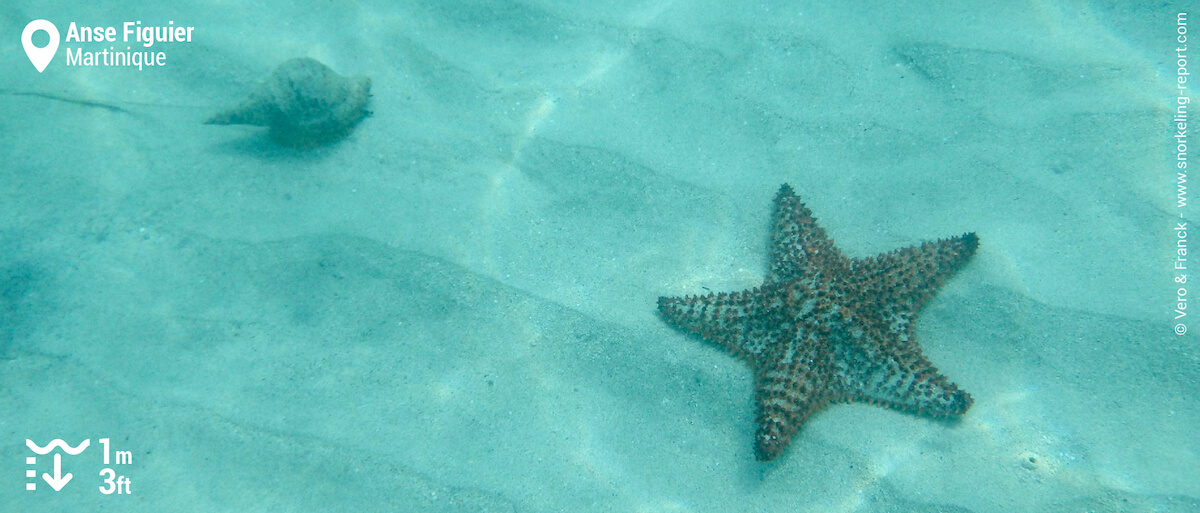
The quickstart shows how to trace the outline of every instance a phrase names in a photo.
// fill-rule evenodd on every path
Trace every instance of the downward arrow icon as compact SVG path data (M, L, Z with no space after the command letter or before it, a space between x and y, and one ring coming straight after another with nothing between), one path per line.
M43 473L42 477L55 491L59 491L72 479L73 475L69 472L64 476L61 475L61 454L54 454L54 467L55 473L53 477L47 473Z

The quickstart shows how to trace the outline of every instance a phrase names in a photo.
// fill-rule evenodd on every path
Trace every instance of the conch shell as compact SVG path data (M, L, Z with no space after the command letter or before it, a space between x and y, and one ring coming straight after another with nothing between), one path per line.
M297 58L283 62L237 106L208 118L203 124L222 125L239 124L268 127L271 138L283 145L299 147L312 146L339 139L351 132L356 124L370 112L366 109L371 83L370 79L362 76L344 77L313 58Z

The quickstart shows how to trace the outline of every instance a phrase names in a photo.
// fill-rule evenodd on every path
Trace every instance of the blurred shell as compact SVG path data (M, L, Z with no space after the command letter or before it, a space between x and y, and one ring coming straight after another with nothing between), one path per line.
M291 146L311 146L346 136L360 120L369 113L366 109L371 83L370 79L362 76L343 77L317 60L309 58L298 58L286 61L277 67L271 75L257 85L250 95L236 107L215 115L204 121L205 124L222 125L240 124L269 127L271 137L279 143Z

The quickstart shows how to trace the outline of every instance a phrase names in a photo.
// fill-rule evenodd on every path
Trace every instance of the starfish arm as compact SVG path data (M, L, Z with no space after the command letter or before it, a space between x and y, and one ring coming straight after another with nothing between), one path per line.
M832 272L846 268L849 262L817 223L811 212L800 200L789 185L784 184L776 194L770 247L769 264L766 283L784 282L808 276L816 269Z
M780 318L774 288L764 287L735 293L719 293L702 296L674 297L660 297L658 303L659 312L669 323L712 342L739 357L754 361L765 349L765 341L769 339L769 332L779 327L785 320Z
M852 400L881 405L908 412L935 417L951 417L964 415L973 403L973 398L943 375L918 352L914 343L912 351L903 353L891 358L870 358L877 364L859 366L860 372L856 372L844 386L848 389Z
M782 363L756 371L757 432L755 436L755 447L756 459L763 461L773 460L787 448L792 438L810 415L831 403L845 399L833 391L827 375L814 368L812 358L806 356L787 363Z
M962 235L897 250L870 258L853 260L851 272L860 277L862 290L865 295L883 300L888 304L905 306L907 310L918 312L948 277L964 265L973 255L979 244L978 238L973 232Z

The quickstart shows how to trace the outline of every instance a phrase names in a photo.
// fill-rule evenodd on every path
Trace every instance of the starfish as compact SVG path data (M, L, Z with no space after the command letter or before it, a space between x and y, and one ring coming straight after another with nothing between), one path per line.
M969 260L979 244L974 232L901 249L868 258L848 258L841 253L789 185L784 184L776 195L767 275L762 285L748 291L658 299L659 312L669 323L711 342L747 362L754 372L758 427L755 440L756 459L768 462L781 454L806 420L814 413L834 403L863 402L934 417L962 416L974 402L970 395L953 384L924 357L914 337L914 318L945 280Z

